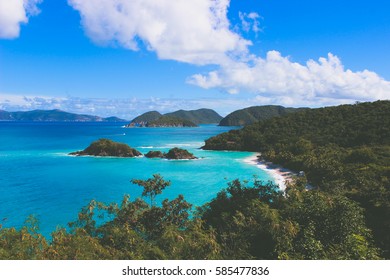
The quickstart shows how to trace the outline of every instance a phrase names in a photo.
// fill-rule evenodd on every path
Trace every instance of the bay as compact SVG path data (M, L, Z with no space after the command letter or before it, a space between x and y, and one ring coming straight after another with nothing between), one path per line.
M158 198L159 203L164 198L172 199L181 193L193 206L200 206L209 201L222 189L227 187L227 183L235 179L251 180L255 174L260 179L265 181L272 180L269 174L254 166L243 161L254 154L249 152L206 151L199 149L207 138L235 128L233 127L219 127L215 125L204 125L194 128L123 128L124 123L79 123L0 122L0 224L5 227L21 227L28 215L35 215L39 221L41 231L46 237L59 226L66 227L68 222L75 220L80 209L93 199L107 203L114 202L120 203L124 195L129 194L134 199L141 196L142 189L130 183L130 179L146 179L157 173L173 183ZM68 153L86 148L91 142L101 138L106 138L127 144L143 153L153 150L167 151L174 147L187 149L200 159L197 160L170 160L139 158L119 158L79 157L69 156Z

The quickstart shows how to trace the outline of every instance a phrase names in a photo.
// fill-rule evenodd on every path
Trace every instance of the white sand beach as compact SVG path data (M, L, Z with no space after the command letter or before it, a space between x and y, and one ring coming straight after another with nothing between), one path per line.
M243 161L249 164L255 165L259 168L269 173L274 179L275 183L279 186L280 190L285 191L287 184L287 183L292 181L292 177L296 174L290 170L289 170L278 165L271 163L273 162L260 161L257 157L261 154L255 154L255 155L248 157Z

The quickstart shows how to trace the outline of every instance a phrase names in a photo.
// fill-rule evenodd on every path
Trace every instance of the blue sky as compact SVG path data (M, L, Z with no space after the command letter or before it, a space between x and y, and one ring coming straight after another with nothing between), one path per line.
M105 116L116 115L127 119L151 109L166 112L182 109L212 108L224 115L236 109L255 105L276 104L288 106L306 106L315 107L390 98L390 1L354 1L210 0L189 1L185 0L88 0L0 0L0 110L60 109L80 113L89 113Z

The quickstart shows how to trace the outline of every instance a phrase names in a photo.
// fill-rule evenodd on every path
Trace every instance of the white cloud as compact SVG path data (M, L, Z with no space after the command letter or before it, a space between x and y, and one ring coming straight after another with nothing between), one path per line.
M243 12L239 12L239 17L241 21L241 29L246 32L252 31L256 33L258 33L262 31L262 29L260 26L260 21L261 17L258 13L252 12L248 14Z
M181 0L134 0L130 1L122 0L68 0L69 4L81 14L82 22L87 34L93 41L103 44L115 44L135 51L139 49L141 42L146 45L148 50L156 52L160 59L169 59L199 65L215 64L218 69L205 74L196 74L188 79L188 83L207 89L216 88L235 94L242 92L251 92L272 102L282 103L287 105L302 104L316 105L324 103L334 104L340 102L356 100L363 101L379 99L389 99L390 91L390 83L373 72L366 70L358 72L347 71L336 56L329 54L327 58L320 58L318 62L310 60L304 65L291 61L289 57L283 57L278 51L270 51L265 58L250 54L248 48L253 43L232 30L227 16L230 0L199 0L195 1ZM247 13L239 12L241 31L257 33L261 31L259 14L254 12Z
M0 0L0 38L10 39L17 38L20 33L20 25L28 22L29 15L30 16L36 15L40 12L36 5L42 2L42 0Z
M227 17L227 10L231 0L198 0L194 1L184 0L133 0L129 1L125 0L88 0L68 0L69 4L81 13L82 23L88 36L95 42L101 44L110 44L114 43L131 50L138 50L141 41L151 51L155 51L160 59L169 59L199 65L223 63L229 54L237 55L247 52L247 46L252 43L229 29L230 23Z
M359 72L354 72L345 69L338 57L329 53L327 58L320 58L318 62L310 60L304 65L292 61L287 57L283 57L278 51L270 51L265 58L251 56L249 61L231 60L227 63L221 65L219 69L205 74L196 74L188 79L188 83L196 85L206 89L213 88L219 88L231 93L237 93L241 91L255 93L273 102L286 105L303 104L316 105L320 103L333 103L357 100L365 101L390 98L390 83L373 72L366 70Z

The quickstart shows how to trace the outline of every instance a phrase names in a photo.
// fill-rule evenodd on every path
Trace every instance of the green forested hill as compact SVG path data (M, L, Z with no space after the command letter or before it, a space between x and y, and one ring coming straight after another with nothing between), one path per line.
M344 147L352 147L364 145L385 144L390 144L390 101L379 101L372 103L363 103L352 105L345 105L333 107L328 107L316 109L309 109L299 112L281 117L263 121L247 126L240 130L231 131L211 138L206 141L205 149L214 149L218 150L225 149L234 150L265 151L268 149L296 143L299 139L304 139L309 141L316 145L324 145L335 144Z
M166 116L164 115L158 119L150 122L148 122L147 126L150 127L196 127L197 125L192 122L188 120L170 116Z
M181 110L170 113L165 114L165 116L176 117L182 119L188 120L196 124L207 124L218 123L220 122L222 118L218 113L213 110L209 109L206 109L202 108L204 109L192 110L189 111Z
M299 111L305 108L286 108L282 106L268 105L266 106L255 106L235 111L231 113L221 120L219 124L221 126L242 126L251 124L260 121L269 119L277 116L281 116L290 113Z
M218 123L223 118L213 110L209 109L199 109L197 110L186 111L184 110L180 110L170 113L165 114L163 115L156 111L147 112L139 116L132 120L128 127L141 126L149 127L164 126L169 126L170 122L172 125L170 126L195 126L199 124L207 124Z
M135 118L131 121L131 123L135 123L148 122L154 121L158 119L162 116L159 112L155 111L149 111Z
M390 101L378 101L371 103L361 103L357 104L306 110L253 124L240 130L231 131L206 140L204 149L219 150L241 150L261 152L264 158L296 171L304 170L309 182L319 189L328 193L340 193L356 201L365 209L367 224L373 231L377 243L384 251L385 256L389 256L390 240Z

